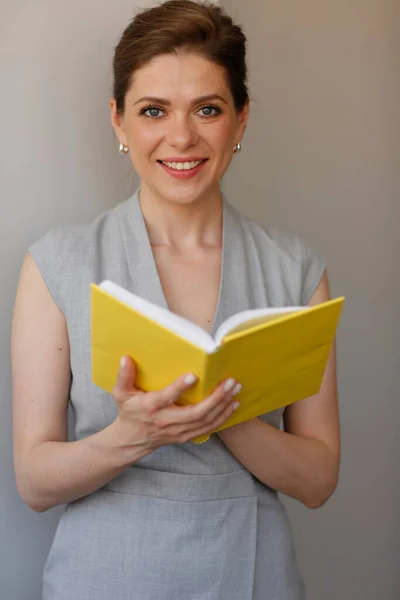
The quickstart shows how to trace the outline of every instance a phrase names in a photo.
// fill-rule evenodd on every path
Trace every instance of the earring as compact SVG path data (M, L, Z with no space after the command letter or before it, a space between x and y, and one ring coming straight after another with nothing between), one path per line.
M241 148L242 148L241 142L237 142L239 143L235 145L233 150L235 154L241 152Z
M129 150L129 147L122 144L120 144L119 147L119 152L121 155L125 155L128 154Z

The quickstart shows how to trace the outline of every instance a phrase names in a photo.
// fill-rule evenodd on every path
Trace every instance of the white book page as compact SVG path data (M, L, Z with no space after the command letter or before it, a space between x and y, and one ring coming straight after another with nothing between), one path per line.
M132 293L120 286L108 280L104 280L98 287L130 307L160 324L181 337L201 348L208 353L214 352L216 348L215 340L204 330L199 326L192 322L146 300Z
M238 313L232 316L222 323L218 329L215 337L217 346L220 346L223 339L227 334L237 333L238 332L274 319L278 316L295 312L307 309L309 306L299 306L295 307L279 307L256 309L249 310Z

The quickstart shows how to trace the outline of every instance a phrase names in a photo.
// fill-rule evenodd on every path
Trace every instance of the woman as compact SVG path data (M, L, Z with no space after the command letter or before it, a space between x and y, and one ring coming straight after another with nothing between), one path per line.
M277 492L292 496L311 508L321 506L335 490L339 465L339 435L334 350L330 358L319 395L215 434L203 445L193 445L189 439L217 428L230 416L242 394L239 381L223 380L212 395L196 406L181 408L175 402L195 378L188 372L161 392L144 393L135 388L135 366L131 357L123 357L113 396L97 388L91 383L89 283L110 279L214 332L222 320L240 310L271 305L316 304L329 298L329 286L323 263L297 238L272 233L249 221L223 199L219 184L241 142L249 115L244 34L223 11L213 5L174 0L140 13L126 29L115 51L111 120L123 154L128 154L140 178L140 188L134 196L86 225L52 231L31 246L22 267L15 306L12 339L16 479L19 493L36 512L67 503L45 566L43 596L44 600L143 600L298 600L304 598L303 584L296 565L288 522ZM75 441L67 442L67 407L70 400L75 420Z

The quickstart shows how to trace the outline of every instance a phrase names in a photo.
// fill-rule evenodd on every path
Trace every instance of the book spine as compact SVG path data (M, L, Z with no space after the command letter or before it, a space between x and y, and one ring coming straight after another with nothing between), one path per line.
M221 352L219 348L217 351L211 354L205 354L205 360L204 375L203 379L202 392L203 399L209 396L215 389L219 383L221 379Z
M220 381L221 377L221 354L218 349L215 353L209 354L205 354L204 359L204 370L202 378L201 376L200 397L200 401L205 399L213 392ZM205 442L210 438L210 433L193 439L192 442L196 444L201 444Z

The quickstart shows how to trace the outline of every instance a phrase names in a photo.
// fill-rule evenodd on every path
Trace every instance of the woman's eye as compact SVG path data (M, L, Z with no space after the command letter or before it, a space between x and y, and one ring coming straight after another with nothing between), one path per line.
M140 112L141 115L150 118L156 119L164 116L164 112L161 108L153 107L144 107ZM201 117L208 118L216 115L222 112L220 108L215 106L203 106L198 112Z
M144 110L140 113L148 117L155 118L160 118L158 117L162 116L162 110L158 108L154 107L150 107Z
M207 106L200 109L201 116L206 117L215 116L215 115L220 113L221 112L219 108L212 106Z

